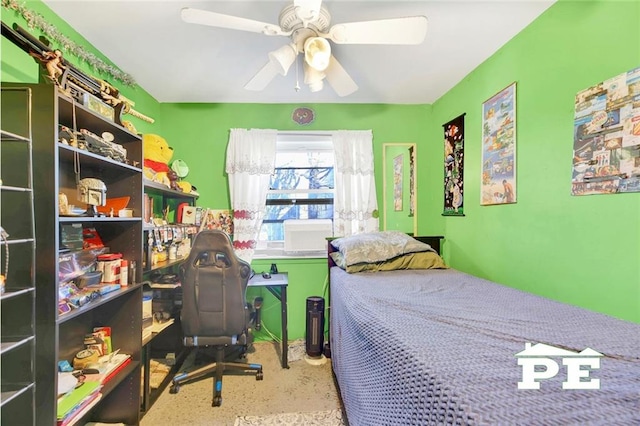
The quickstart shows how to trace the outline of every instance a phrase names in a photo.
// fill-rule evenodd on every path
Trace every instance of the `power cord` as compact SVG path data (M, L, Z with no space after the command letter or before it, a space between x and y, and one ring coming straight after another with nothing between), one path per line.
M4 242L5 246L5 263L4 274L1 274L1 270L0 273L1 279L5 284L8 279L9 263L9 244L8 240L9 236L7 232L0 226L0 242ZM2 294L4 291L4 283L2 289Z
M268 335L270 338L278 343L282 343L282 339L277 336L270 331L264 324L262 324L261 331L265 331L263 332Z

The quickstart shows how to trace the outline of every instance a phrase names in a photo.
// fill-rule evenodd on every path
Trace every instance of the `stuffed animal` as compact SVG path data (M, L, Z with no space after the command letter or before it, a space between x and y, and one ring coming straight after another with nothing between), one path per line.
M169 169L168 173L168 177L170 181L170 188L173 190L181 190L178 185L178 177L177 173L173 170Z
M190 194L194 188L190 183L183 179L189 174L189 168L185 162L181 159L177 159L172 162L170 167L176 174L178 178L178 182L176 184L181 191Z
M181 191L190 194L193 188L193 187L189 182L185 181L180 181L176 183L178 184L177 185Z
M143 141L144 175L146 179L163 184L170 188L171 186L171 181L168 176L169 169L168 165L173 155L173 148L169 147L165 139L158 135L154 134L143 134Z

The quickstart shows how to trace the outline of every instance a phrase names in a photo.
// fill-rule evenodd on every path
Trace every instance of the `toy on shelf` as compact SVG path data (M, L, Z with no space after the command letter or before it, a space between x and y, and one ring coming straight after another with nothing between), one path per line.
M175 159L171 164L171 170L175 173L178 178L176 184L179 189L183 192L187 193L191 193L195 188L188 182L183 179L188 175L189 171L189 167L184 161L180 159Z
M87 209L85 213L86 216L98 216L98 213L96 209L97 206L104 206L106 203L106 196L107 188L104 182L96 178L84 178L79 181L78 186L78 200L87 204Z
M151 181L165 185L169 188L171 187L171 182L168 176L169 168L168 164L173 155L173 148L169 147L165 139L158 135L154 134L143 134L143 141L144 163L144 174L145 178Z

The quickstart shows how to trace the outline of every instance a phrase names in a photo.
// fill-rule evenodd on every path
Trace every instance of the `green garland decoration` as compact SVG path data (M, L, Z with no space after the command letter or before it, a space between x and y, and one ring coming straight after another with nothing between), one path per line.
M90 65L94 69L110 76L120 81L128 86L133 86L136 84L133 77L114 66L107 64L95 55L89 52L59 31L55 26L47 22L45 18L39 14L34 12L23 5L14 0L2 0L2 7L19 13L31 29L37 29L58 45L63 52L69 53Z

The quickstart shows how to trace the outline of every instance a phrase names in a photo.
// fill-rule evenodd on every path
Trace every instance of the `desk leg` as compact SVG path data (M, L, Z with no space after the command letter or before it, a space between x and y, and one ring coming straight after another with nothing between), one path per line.
M280 299L281 303L281 316L282 338L282 368L289 368L288 363L288 335L287 312L287 286L281 286L281 295Z

